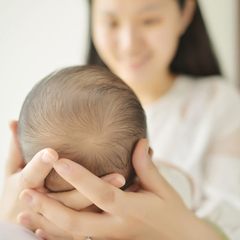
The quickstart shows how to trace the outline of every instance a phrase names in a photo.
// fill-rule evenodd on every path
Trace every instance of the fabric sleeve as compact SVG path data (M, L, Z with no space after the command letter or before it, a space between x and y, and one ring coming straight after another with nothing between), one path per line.
M42 239L36 236L33 232L26 228L22 227L18 225L12 224L10 223L0 222L0 239L3 240L42 240Z
M186 173L179 169L164 162L158 163L160 162L156 163L155 163L160 173L165 179L175 190L180 196L188 209L193 209L193 184L190 177Z
M240 240L240 97L237 90L223 83L217 83L217 90L211 107L212 111L213 127L213 133L209 149L208 150L204 159L203 174L203 191L204 199L201 206L196 213L199 217L205 218L219 226L228 237L232 240Z

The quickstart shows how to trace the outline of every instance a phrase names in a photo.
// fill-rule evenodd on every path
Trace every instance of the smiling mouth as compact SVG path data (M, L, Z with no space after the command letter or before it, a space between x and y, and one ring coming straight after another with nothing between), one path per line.
M142 61L137 63L128 63L124 64L127 68L134 69L138 69L144 66L147 62L147 60Z

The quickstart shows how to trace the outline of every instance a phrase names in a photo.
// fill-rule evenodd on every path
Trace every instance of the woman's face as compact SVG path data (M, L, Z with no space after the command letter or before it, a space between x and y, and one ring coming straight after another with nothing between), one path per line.
M179 39L186 27L186 22L177 0L93 0L92 9L92 36L95 47L99 55L112 72L116 74L132 87L137 84L142 85L150 84L150 81L155 81L164 76L169 72L169 67L175 55L178 45Z

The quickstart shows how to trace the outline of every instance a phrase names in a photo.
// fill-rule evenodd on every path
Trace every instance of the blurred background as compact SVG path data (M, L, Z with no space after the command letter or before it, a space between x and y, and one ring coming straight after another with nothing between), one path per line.
M41 0L0 0L0 193L2 188L4 173L4 165L7 157L10 138L10 132L8 128L8 122L13 119L17 119L20 112L21 106L27 94L36 83L48 74L58 68L74 65L84 64L88 47L88 27L89 21L87 0L49 0L45 1ZM227 80L234 84L239 85L239 45L240 41L239 36L239 0L199 0L200 6L223 73Z

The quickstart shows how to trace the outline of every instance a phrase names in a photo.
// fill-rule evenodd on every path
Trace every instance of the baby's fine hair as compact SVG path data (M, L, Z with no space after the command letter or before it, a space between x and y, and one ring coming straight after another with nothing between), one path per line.
M135 175L131 160L134 147L138 140L146 137L146 120L144 111L138 99L131 89L120 79L108 70L102 67L90 66L76 66L70 67L54 72L35 85L24 101L19 119L18 130L18 135L23 157L27 164L39 150L46 148L54 148L58 153L60 158L68 158L80 164L99 177L115 172L122 174L128 183ZM48 176L45 183L48 188L53 191L62 191L61 186L56 186L56 180L58 175L53 169Z

